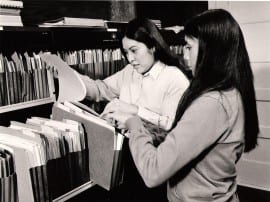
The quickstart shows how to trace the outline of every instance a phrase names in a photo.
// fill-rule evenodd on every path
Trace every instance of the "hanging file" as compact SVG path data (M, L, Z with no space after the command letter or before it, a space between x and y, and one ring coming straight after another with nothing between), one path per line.
M121 133L117 132L115 128L107 123L106 121L82 110L78 110L59 103L55 103L53 107L52 114L52 118L57 120L68 119L74 120L82 123L85 129L88 147L89 149L89 165L90 179L94 181L95 184L97 184L106 189L109 190L120 184L121 184L123 171L122 160L123 151L122 148L124 141L125 137Z

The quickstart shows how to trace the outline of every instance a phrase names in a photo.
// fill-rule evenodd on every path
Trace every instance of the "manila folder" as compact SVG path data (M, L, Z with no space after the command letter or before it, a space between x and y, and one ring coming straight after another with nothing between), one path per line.
M60 108L56 105L54 105L52 111L52 118L56 120L69 119L81 122L83 125L87 136L86 140L88 145L89 151L89 166L90 178L95 183L108 190L113 188L111 183L113 176L114 156L116 151L114 149L114 141L116 133L114 127L105 127L99 124L77 114L73 112L69 112L64 110Z

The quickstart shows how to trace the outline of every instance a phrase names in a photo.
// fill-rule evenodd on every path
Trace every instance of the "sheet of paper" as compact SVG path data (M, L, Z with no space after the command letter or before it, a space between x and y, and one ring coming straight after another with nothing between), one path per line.
M86 96L86 88L81 78L80 78L78 73L74 70L65 62L59 57L57 55L51 54L41 54L40 56L42 60L48 64L48 65L53 67L57 69L58 73L59 87L59 95L57 101L60 102L69 101L73 102L74 101L79 101L83 100Z

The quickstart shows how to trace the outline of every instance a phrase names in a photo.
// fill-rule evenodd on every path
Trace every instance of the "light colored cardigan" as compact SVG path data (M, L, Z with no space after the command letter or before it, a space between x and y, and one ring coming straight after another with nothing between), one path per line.
M196 99L186 111L177 125L166 137L166 138L157 148L153 146L153 141L147 130L143 126L139 117L130 118L126 123L130 131L130 137L129 144L132 155L136 165L144 181L148 187L154 187L168 180L168 187L167 194L169 201L174 202L178 201L185 202L213 202L237 201L235 194L237 185L236 182L236 169L235 165L242 153L244 148L244 115L242 103L240 96L237 90L231 90L222 93L214 92L207 93Z

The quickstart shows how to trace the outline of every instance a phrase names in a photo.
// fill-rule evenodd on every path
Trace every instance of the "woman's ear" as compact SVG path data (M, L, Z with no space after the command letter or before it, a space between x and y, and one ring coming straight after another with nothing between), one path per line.
M155 54L156 49L157 48L153 47L150 49L153 55Z

